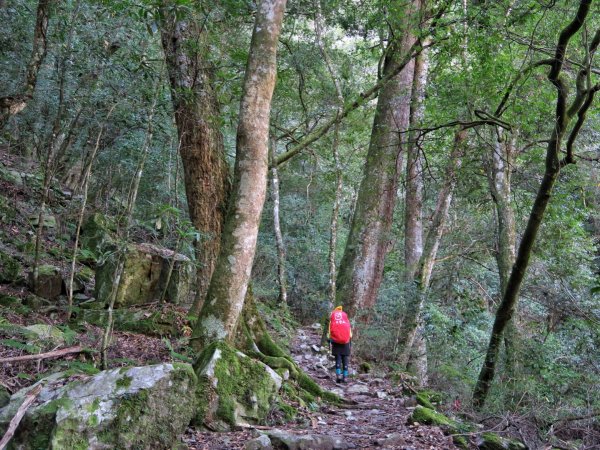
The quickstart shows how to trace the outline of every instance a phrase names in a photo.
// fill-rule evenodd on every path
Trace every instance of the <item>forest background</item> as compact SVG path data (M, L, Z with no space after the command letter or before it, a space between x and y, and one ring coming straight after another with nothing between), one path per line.
M575 18L581 2L529 0L419 2L327 0L288 3L278 46L277 77L270 118L271 184L261 220L251 279L256 301L288 309L302 323L318 322L334 303L344 303L356 321L355 355L398 372L410 371L420 384L428 384L469 405L475 388L475 404L493 413L518 412L546 424L598 416L600 405L600 318L598 268L598 106L592 102L599 70L594 61L600 5L592 1L587 20L570 39L559 77L551 80L560 32ZM183 253L198 263L198 291L208 290L207 255L216 255L214 223L203 230L194 214L186 174L191 164L174 108L187 92L173 90L173 66L168 49L169 18L192 21L198 28L185 49L198 55L212 98L205 102L206 129L222 133L223 161L212 162L205 183L232 184L241 96L256 5L243 1L204 2L50 1L0 0L0 70L2 105L1 150L42 171L39 205L47 203L48 187L55 179L74 193L62 219L64 247L71 248L85 184L86 213L101 212L108 216L129 215L126 240L152 242ZM536 240L532 240L531 259L510 320L502 335L494 383L481 381L494 321L511 282L510 273L548 164L549 148L561 123L565 122L564 146L557 148L556 182ZM557 80L569 87L570 122L558 118ZM28 250L33 267L42 251L34 232ZM217 189L209 201L225 211ZM139 177L138 192L131 203L132 181ZM393 111L383 119L386 98ZM196 302L190 312L197 318L201 305ZM38 16L43 6L46 24Z

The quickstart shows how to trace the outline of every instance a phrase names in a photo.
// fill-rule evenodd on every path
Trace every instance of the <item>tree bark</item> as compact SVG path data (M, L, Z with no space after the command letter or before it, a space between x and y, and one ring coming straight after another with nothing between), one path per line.
M414 60L410 60L398 74L385 84L379 94L365 166L350 231L338 272L336 304L344 304L346 312L353 317L359 309L373 307L376 301L377 294L383 275L384 259L389 247L391 222L397 194L398 177L402 162L403 147L406 140L401 133L407 129L409 122L411 90L414 71ZM403 62L404 55L417 42L410 20L414 20L420 11L420 0L415 0L407 7L404 38L401 43L392 43L384 62L383 76L396 71L397 66Z
M417 272L414 277L416 288L415 294L409 297L409 301L398 333L398 363L407 369L412 355L424 355L425 343L418 340L422 338L422 314L436 257L444 230L445 223L452 200L457 178L457 172L461 165L468 131L460 128L455 134L453 147L446 170L444 182L439 192L435 210L428 230L423 252L420 259ZM417 363L419 367L420 378L424 381L426 374L426 363Z
M191 343L196 350L216 340L231 340L242 309L251 272L261 214L265 198L267 181L268 161L269 118L276 73L276 52L286 0L262 0L258 7L244 82L237 135L236 158L232 196L224 225L220 255L209 287L207 297L193 331Z
M0 97L0 130L3 129L6 123L11 116L17 114L24 109L32 98L37 82L37 77L42 63L46 56L48 43L47 34L50 10L52 4L55 0L39 0L36 15L36 21L33 41L32 52L28 65L27 74L21 94L10 96Z
M206 40L206 31L201 28L199 19L192 17L182 17L182 10L176 10L175 1L165 0L161 12L161 36L171 88L171 95L179 139L179 147L184 171L184 182L190 218L195 228L202 234L196 245L197 275L196 297L190 310L191 315L199 315L220 249L220 241L229 187L229 169L226 161L222 134L219 128L220 113L216 95L212 86L211 65L207 57L209 50Z
M574 100L568 105L569 97L565 78L561 76L566 50L571 39L584 25L593 0L580 0L576 16L560 33L554 57L550 62L549 80L556 88L557 96L554 126L546 151L545 171L532 208L504 294L495 318L486 354L473 395L473 405L480 410L485 401L495 374L497 358L504 330L510 321L517 303L519 294L525 275L534 243L561 167L573 162L572 146L585 120L586 114L593 101L594 95L600 87L599 85L592 86L587 76L587 83L577 84L577 92ZM577 120L567 138L567 154L563 161L559 158L562 142L567 132L570 121L577 114ZM598 31L586 53L593 56L599 43L600 31ZM589 73L591 57L586 57L577 79L582 79L581 74Z
M487 162L488 181L492 198L496 208L497 231L496 236L496 259L498 268L500 284L500 299L505 292L512 267L516 258L516 234L514 212L511 200L511 178L516 152L516 134L512 133L506 136L503 130L496 128L494 133L496 138ZM506 370L511 380L514 376L515 353L518 337L515 323L512 319L504 335Z
M274 162L276 155L277 141L271 138L269 151L271 167L271 183L273 206L273 223L278 259L278 281L280 294L279 295L279 302L287 306L287 279L285 269L285 248L282 235L280 221L280 199L279 178L277 166Z

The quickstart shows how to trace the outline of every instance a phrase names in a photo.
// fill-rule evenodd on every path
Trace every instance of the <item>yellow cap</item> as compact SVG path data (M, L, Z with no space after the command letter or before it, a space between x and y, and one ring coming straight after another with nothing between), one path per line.
M342 311L342 306L340 306L342 305L338 306L333 310L336 311Z

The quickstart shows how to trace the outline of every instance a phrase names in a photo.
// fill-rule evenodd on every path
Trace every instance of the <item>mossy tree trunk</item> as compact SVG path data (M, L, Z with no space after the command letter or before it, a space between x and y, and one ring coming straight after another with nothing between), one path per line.
M544 174L533 205L502 300L497 311L486 354L473 395L473 403L476 408L481 408L485 402L495 374L497 359L503 334L513 315L528 265L531 253L557 178L561 168L575 162L574 157L573 145L585 121L587 112L592 104L595 94L600 88L600 84L593 85L589 76L591 72L591 62L600 42L600 29L596 32L590 44L584 49L586 54L577 77L574 98L570 98L567 84L568 80L562 73L565 56L569 43L573 37L583 27L590 10L593 0L581 0L574 18L560 33L553 58L535 65L550 65L548 79L555 87L557 96L553 130L547 145ZM566 136L565 157L560 160L560 153ZM569 132L569 125L576 116L575 123Z
M231 340L242 309L251 273L261 215L266 193L268 165L268 150L270 109L276 74L276 51L286 0L262 0L258 6L244 81L237 135L236 156L232 194L229 209L224 223L220 253L204 304L194 328L191 343L194 348L200 349L216 340Z
M207 40L206 19L197 17L186 8L178 7L176 1L164 0L160 11L161 25L161 36L170 83L172 100L179 139L179 148L184 170L184 182L190 217L195 228L200 231L201 236L196 244L197 272L197 291L190 313L198 316L220 251L220 241L229 187L229 169L226 161L222 134L219 128L219 107L211 76L212 65L208 57L210 49Z
M336 303L343 305L350 316L354 316L359 309L373 307L382 278L384 260L391 243L390 231L396 199L399 172L402 165L403 148L406 140L403 133L407 128L409 123L410 103L414 70L414 59L411 59L398 74L385 84L379 94L367 156L348 238L338 273ZM392 39L384 60L383 76L396 70L405 55L417 40L415 34L416 26L420 21L420 1L414 0L406 7L403 2L394 5L390 13L390 17L404 17L404 22L389 32L393 36L403 32L402 42Z

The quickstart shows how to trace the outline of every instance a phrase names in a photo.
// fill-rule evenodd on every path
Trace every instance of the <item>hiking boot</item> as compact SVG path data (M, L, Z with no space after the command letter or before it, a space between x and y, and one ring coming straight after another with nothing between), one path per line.
M336 376L336 383L341 383L345 382L343 378L340 376Z

